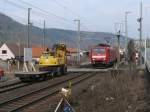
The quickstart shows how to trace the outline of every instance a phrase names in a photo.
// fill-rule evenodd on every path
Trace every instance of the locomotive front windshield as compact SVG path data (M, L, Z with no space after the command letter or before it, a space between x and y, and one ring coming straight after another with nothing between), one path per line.
M45 58L48 58L49 56L53 56L53 53L51 52L46 52L41 55Z
M94 48L93 51L93 53L100 54L105 54L105 48Z
M41 55L45 58L48 58L49 57L49 53L44 53Z

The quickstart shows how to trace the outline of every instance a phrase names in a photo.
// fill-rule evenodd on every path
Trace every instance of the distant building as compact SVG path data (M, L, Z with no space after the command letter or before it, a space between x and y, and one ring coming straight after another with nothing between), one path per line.
M0 48L0 59L4 60L15 59L19 59L23 58L24 51L23 53L24 50L23 50L25 46L23 45L11 43L4 43Z
M76 48L67 48L67 64L70 65L74 65L78 64L78 57L79 53L78 55L78 49ZM80 63L84 62L87 63L88 63L89 59L89 51L84 50L80 49Z
M67 54L68 56L73 55L71 56L75 55L76 57L78 50L77 48L67 48Z
M140 46L140 41L138 40L134 40L135 46L138 51ZM144 38L141 42L141 47L143 47L144 49L145 45L145 41ZM147 39L146 42L146 46L149 47L150 47L150 39Z
M41 56L44 50L43 47L32 47L32 58L36 60L37 61L39 61L39 59ZM45 49L46 49L46 48L45 47Z

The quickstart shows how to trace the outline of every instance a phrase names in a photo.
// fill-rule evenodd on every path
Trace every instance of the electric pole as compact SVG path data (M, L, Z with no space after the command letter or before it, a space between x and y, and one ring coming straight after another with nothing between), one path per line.
M43 32L43 50L45 50L45 21L44 19L44 23Z
M142 32L143 34L142 29L142 22L143 18L142 15L143 17L142 12L142 2L141 0L140 7L140 18L138 18L138 21L140 25L138 31L139 29L139 38L140 36L139 43L139 48L140 52L139 50L140 56L140 64L142 64L142 58L141 54L142 50Z
M114 23L115 34L116 33L118 32L119 29L121 33L124 33L124 28L123 30L124 25L123 22L118 22Z
M117 37L118 43L118 47L117 60L117 69L119 67L120 59L120 37L121 33L120 35L120 30L119 30L116 35Z
M127 62L127 51L128 53L127 47L127 45L128 41L127 43L128 39L128 14L132 12L125 12L125 58Z
M140 15L140 53L142 49L141 50L142 46L142 19L143 21L142 12L142 0L141 2Z
M146 66L146 62L147 58L146 60L147 56L147 38L145 38L145 57L144 62Z
M77 20L73 20L78 23L78 42L77 40L78 44L78 64L80 64L80 20L79 19L75 19Z
M30 16L31 8L28 8L28 33L27 44L27 48L31 47L30 46L29 40L30 36L30 23L31 25L30 20Z

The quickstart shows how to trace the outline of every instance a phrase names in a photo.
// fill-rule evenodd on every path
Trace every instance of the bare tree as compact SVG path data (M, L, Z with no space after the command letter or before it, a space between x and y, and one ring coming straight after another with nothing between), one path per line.
M131 67L134 61L135 49L135 45L134 40L130 40L127 47L128 49L128 60L130 65L130 69L131 71Z

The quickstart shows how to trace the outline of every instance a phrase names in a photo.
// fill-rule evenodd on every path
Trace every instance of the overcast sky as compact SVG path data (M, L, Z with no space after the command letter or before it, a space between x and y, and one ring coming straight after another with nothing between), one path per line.
M138 26L137 19L139 16L139 10L140 0L0 0L0 12L4 13L10 16L17 21L18 21L24 24L27 24L27 8L30 7L32 8L31 13L31 22L36 26L42 27L43 25L43 20L47 21L46 22L46 27L49 28L59 28L75 30L77 28L75 22L72 20L76 19L80 19L81 21L81 30L95 31L110 32L114 33L115 31L114 24L120 22L124 22L125 15L125 11L129 11L132 13L128 15L128 26L129 36L134 38L138 38L138 30L137 32ZM150 28L150 8L148 8L148 6L150 7L150 0L144 0L143 2L144 28L144 36L150 36L150 33L148 33ZM42 11L36 8L37 7L43 10ZM28 3L20 2L24 1ZM35 6L30 6L33 5Z

